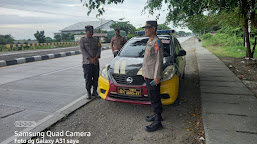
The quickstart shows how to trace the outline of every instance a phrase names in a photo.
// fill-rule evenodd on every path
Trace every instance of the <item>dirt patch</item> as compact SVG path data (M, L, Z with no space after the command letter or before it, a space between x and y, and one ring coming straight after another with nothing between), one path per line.
M237 58L225 57L221 57L223 58L219 58L225 63L226 66L230 68L230 69L238 78L242 80L242 81L255 95L257 98L257 64L257 60L251 60L243 58Z

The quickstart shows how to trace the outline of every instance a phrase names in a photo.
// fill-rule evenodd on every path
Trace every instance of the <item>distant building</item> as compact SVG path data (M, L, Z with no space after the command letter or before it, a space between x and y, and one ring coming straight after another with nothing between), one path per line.
M66 33L77 34L83 32L85 32L85 26L90 25L91 25L95 28L93 29L101 29L107 31L112 30L112 28L110 28L111 24L116 23L112 20L102 20L98 21L95 21L81 22L71 25L65 28L60 30L61 33L54 33L55 35L63 33L68 34Z
M38 43L38 41L36 40L16 40L12 43L17 44L22 44L26 43L30 44L34 43Z

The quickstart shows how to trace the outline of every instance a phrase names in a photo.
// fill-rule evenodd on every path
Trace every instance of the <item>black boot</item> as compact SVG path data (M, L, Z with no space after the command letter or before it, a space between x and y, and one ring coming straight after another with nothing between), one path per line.
M93 97L94 95L97 99L99 96L96 89L94 89L92 95Z
M91 99L91 90L87 90L87 94L86 98L89 99Z
M146 116L145 120L149 122L155 121L154 120L154 119L157 115L158 114L154 114L150 116ZM161 117L161 121L163 121L162 115Z
M164 128L163 127L161 123L161 115L156 115L152 124L148 126L145 127L145 130L148 132L153 132L157 130Z

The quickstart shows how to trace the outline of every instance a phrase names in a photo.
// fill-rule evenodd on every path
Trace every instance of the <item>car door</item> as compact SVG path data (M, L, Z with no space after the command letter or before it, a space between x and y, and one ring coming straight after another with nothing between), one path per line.
M184 60L184 56L180 56L176 57L176 61L177 69L179 73L180 77L181 76L183 75L184 65L185 65ZM174 42L175 50L175 54L177 55L179 51L181 48L181 47L177 39L174 37Z

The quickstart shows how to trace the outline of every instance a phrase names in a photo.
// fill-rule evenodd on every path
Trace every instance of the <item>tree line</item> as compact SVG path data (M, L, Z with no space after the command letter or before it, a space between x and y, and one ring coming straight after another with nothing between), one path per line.
M44 30L43 30L40 31L36 31L36 32L34 35L35 39L40 43L62 42L73 42L74 40L74 35L85 35L85 32L78 33L74 34L70 33L65 33L55 34L54 37L55 38L47 37L46 38ZM136 27L129 23L131 22L127 21L125 22L116 22L111 25L110 28L124 30L129 38L134 37L135 35L135 31L142 31L145 29L141 28L136 29ZM6 35L0 35L0 45L11 44L13 44L15 40L10 34ZM172 29L169 27L165 24L159 24L158 26L158 30L167 30ZM96 28L98 29L94 29L94 33L107 33L107 31ZM183 31L180 31L176 34L183 36L190 34ZM29 39L24 43L26 43L31 40Z
M241 37L244 37L244 42L242 45L246 42L246 57L252 58L255 51L256 41L257 41L256 34L257 23L256 19L257 11L256 13L257 5L256 0L189 0L148 0L144 8L144 11L149 11L150 14L157 14L157 19L160 14L163 5L167 5L166 14L167 12L166 19L167 23L173 22L174 26L186 26L190 29L196 34L201 35L210 32L220 31ZM122 0L109 0L89 1L81 0L84 6L88 7L88 16L92 10L97 9L99 13L95 16L100 16L105 12L104 5L116 4L125 2ZM251 46L250 38L255 40L253 46Z

